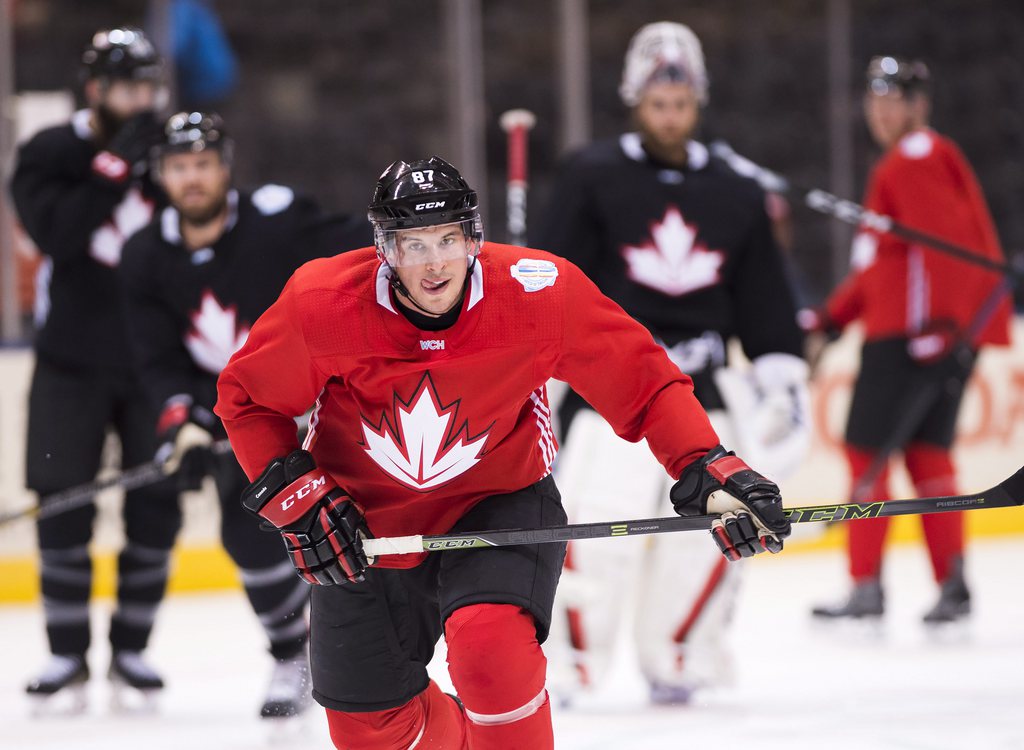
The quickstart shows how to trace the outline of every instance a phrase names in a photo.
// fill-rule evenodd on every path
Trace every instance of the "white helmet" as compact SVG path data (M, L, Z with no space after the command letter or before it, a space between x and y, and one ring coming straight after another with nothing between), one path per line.
M684 82L693 86L701 104L706 104L708 83L703 54L700 41L690 28L682 24L671 22L656 22L643 27L633 36L626 54L622 79L619 89L620 97L627 106L632 107L638 104L646 87L654 82L665 81Z

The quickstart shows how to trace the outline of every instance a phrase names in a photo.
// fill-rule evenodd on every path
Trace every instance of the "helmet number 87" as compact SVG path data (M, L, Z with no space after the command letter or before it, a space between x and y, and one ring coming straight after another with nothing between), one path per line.
M421 184L433 181L433 174L434 170L423 170L421 171L413 171L411 175L413 182L417 184Z

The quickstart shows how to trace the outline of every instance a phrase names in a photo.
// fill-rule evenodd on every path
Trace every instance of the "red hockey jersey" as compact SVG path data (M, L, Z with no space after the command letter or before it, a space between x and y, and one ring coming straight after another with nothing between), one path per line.
M1000 280L999 275L925 246L910 243L898 237L862 227L854 241L852 259L854 270L827 302L827 313L840 328L857 318L863 318L868 340L894 336L913 336L928 328L929 323L951 321L965 332ZM1000 261L1003 257L997 234L980 187L968 163L953 142L926 128L905 135L881 160L871 175L864 204L871 211L889 216L904 225L975 251L979 256ZM975 344L1008 344L1011 300L1008 294L975 338Z
M443 331L421 331L395 308L385 271L371 247L308 263L296 272L275 304L254 324L247 341L220 375L218 409L240 463L252 479L273 459L296 448L295 417L314 405L306 445L318 462L365 510L370 530L377 536L444 533L480 499L524 488L549 473L557 449L544 385L552 377L567 381L629 441L645 439L672 477L720 441L693 395L689 377L680 373L648 333L594 286L574 264L542 251L486 243L475 265L457 324ZM418 556L396 556L382 561L383 566L404 567L418 563ZM630 498L623 497L623 513L629 515Z

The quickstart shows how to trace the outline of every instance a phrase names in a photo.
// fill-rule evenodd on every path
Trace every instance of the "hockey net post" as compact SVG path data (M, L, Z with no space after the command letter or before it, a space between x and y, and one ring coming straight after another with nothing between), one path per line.
M513 109L505 112L500 116L499 122L507 138L507 176L506 221L509 244L525 246L527 238L526 233L528 174L528 139L529 133L536 123L536 117L531 111L524 109Z
M419 535L364 540L364 551L369 556L421 553L570 541L598 538L609 538L710 529L717 516L706 515L690 517L670 517L568 525L522 529L510 529L423 536ZM986 491L964 495L892 500L884 500L787 508L785 512L791 523L815 523L1019 506L1024 504L1024 466L1012 476Z

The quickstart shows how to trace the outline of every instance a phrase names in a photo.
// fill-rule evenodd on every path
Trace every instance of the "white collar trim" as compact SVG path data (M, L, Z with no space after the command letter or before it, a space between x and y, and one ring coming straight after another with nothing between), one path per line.
M91 123L92 110L86 109L81 109L74 112L71 117L71 124L76 136L83 140L87 141L92 140L94 135Z
M631 132L620 135L619 143L622 150L627 157L635 161L642 162L648 161L648 157L642 146L642 142L639 133ZM694 170L700 170L706 167L709 161L709 151L704 144L691 139L687 144L687 168Z

